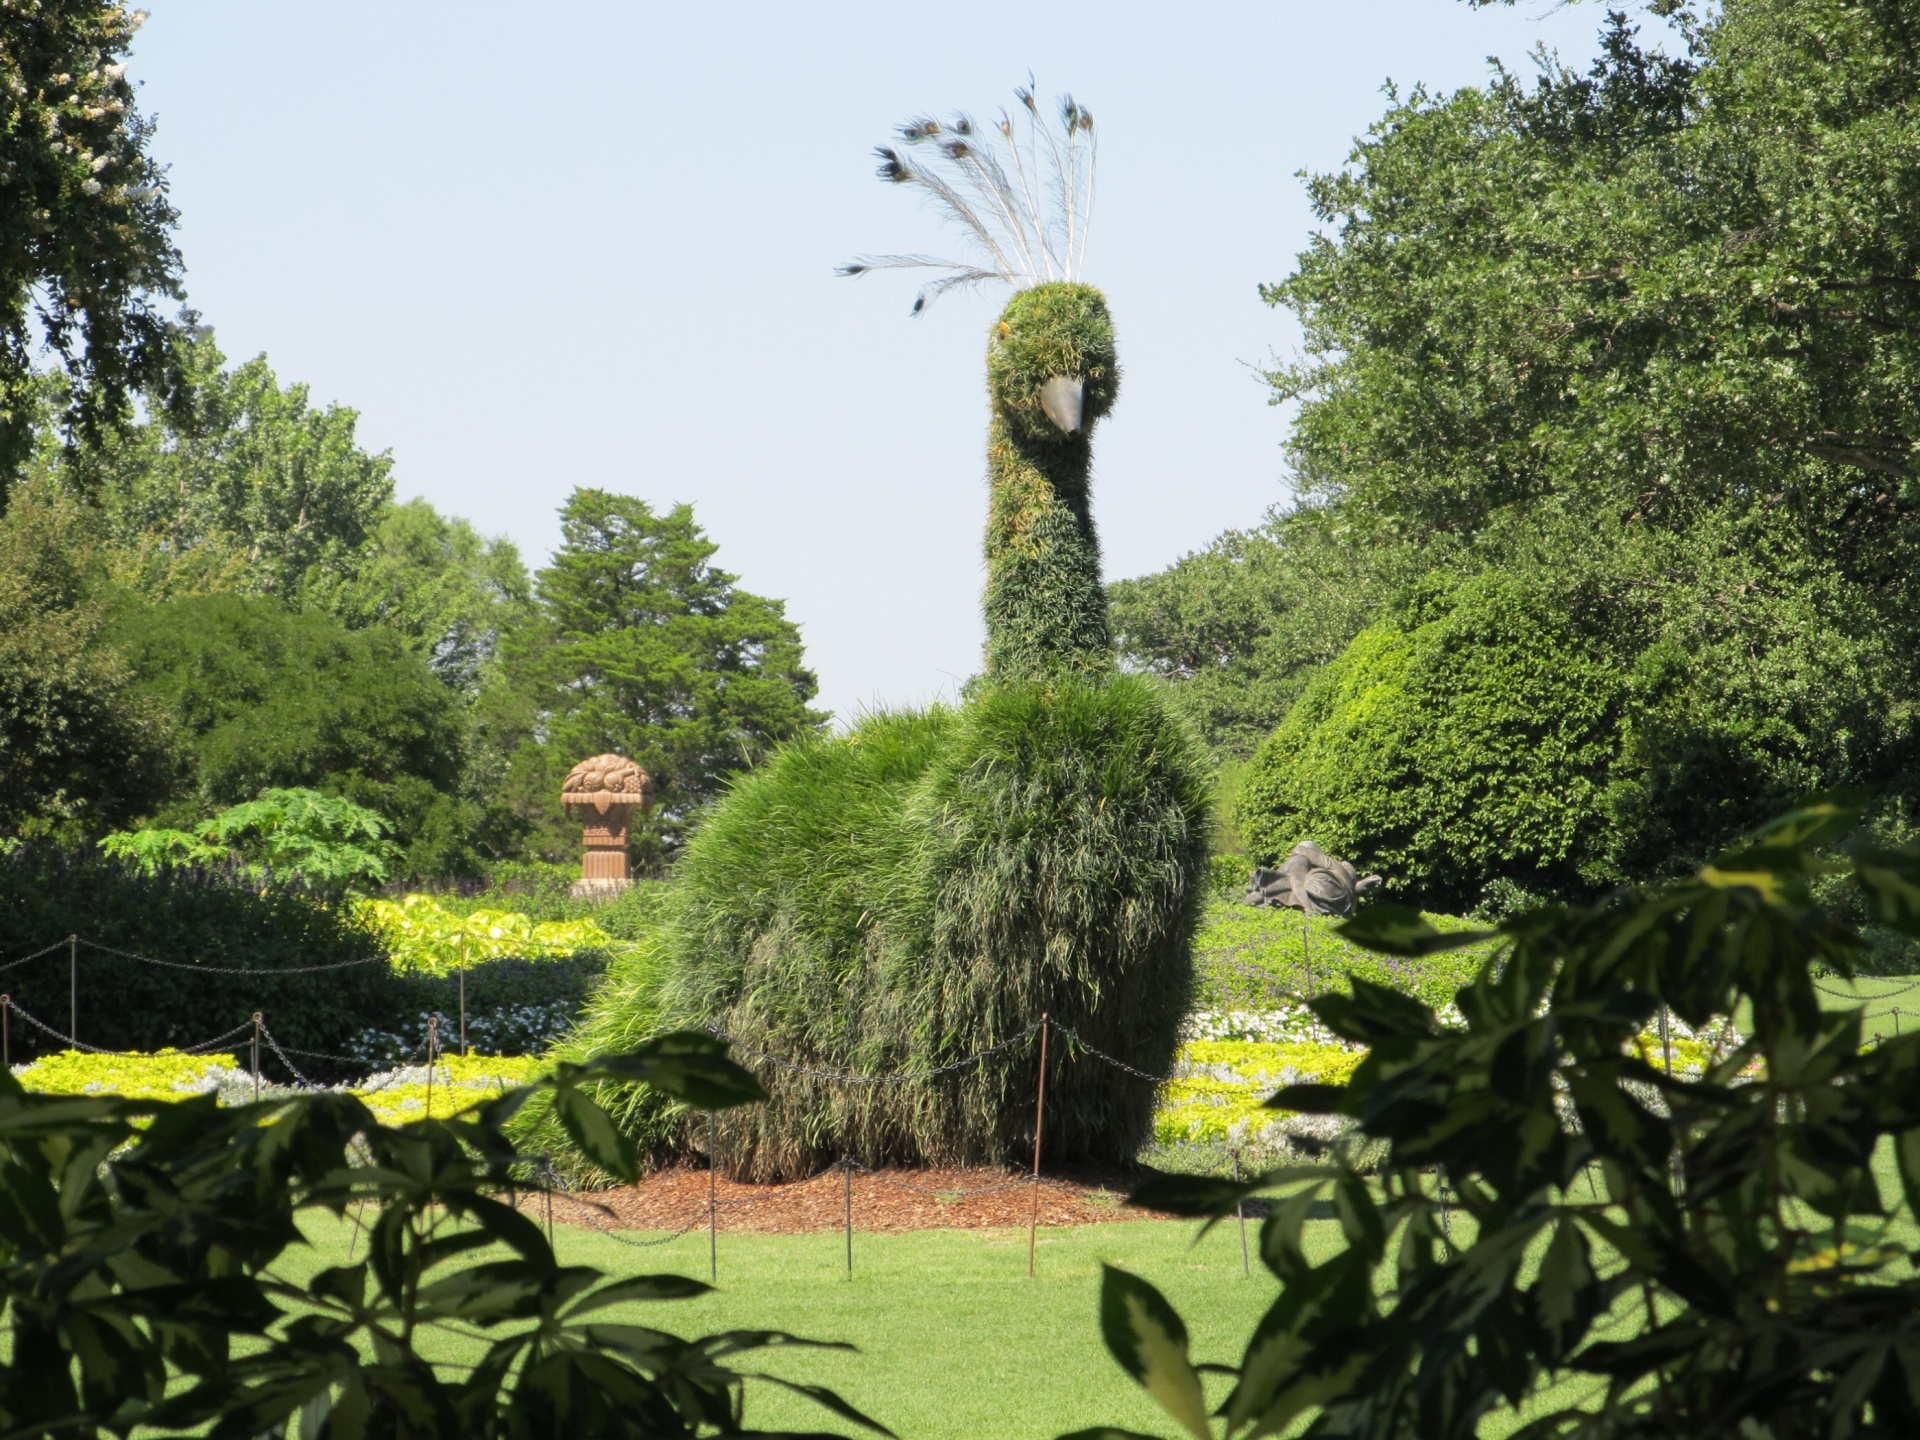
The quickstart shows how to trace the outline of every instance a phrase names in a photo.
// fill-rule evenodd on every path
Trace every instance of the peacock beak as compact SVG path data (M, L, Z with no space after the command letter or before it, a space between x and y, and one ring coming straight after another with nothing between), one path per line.
M1045 382L1040 391L1040 404L1047 418L1062 432L1071 435L1080 431L1084 412L1084 381L1078 377L1056 376Z

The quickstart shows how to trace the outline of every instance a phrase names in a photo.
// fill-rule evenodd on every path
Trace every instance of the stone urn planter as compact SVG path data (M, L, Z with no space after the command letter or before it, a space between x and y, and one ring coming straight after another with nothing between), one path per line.
M582 878L571 888L575 896L612 895L631 885L627 849L634 812L644 814L651 808L652 790L649 775L629 758L605 753L577 764L563 782L561 802L568 815L583 825L583 851Z

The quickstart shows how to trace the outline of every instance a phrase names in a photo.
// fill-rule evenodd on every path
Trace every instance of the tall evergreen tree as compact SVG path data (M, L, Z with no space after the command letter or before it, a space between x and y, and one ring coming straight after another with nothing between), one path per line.
M717 549L684 503L658 513L644 500L596 489L579 489L561 509L563 541L551 564L535 576L535 612L502 641L502 675L483 697L483 713L493 744L507 751L512 801L547 851L557 857L578 852L578 831L565 825L556 804L561 781L572 764L597 753L616 752L634 758L655 780L656 809L634 835L634 858L643 866L659 864L678 847L692 811L717 796L730 776L749 767L778 742L821 728L828 717L806 706L818 690L814 674L805 667L801 637L781 602L736 587L736 577L711 564Z

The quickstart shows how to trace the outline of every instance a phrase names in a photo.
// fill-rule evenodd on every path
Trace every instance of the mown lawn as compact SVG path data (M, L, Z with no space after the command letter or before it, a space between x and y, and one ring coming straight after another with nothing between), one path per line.
M807 1352L771 1357L763 1369L832 1386L908 1440L1037 1440L1101 1422L1166 1434L1165 1417L1113 1363L1100 1339L1097 1310L1100 1261L1106 1260L1144 1275L1161 1287L1193 1327L1196 1359L1236 1360L1256 1319L1275 1297L1274 1281L1254 1254L1251 1279L1243 1278L1238 1234L1230 1224L1195 1242L1197 1223L1138 1221L1040 1230L1035 1279L1027 1279L1027 1232L941 1230L889 1235L855 1233L855 1276L846 1277L844 1236L837 1232L795 1236L719 1235L719 1290L698 1300L631 1309L625 1317L687 1336L731 1328L771 1328L854 1343L860 1353ZM667 1271L707 1278L708 1238L699 1231L652 1250L634 1249L587 1229L556 1225L556 1247L563 1263L587 1263L618 1274ZM748 1419L753 1425L832 1430L838 1424L824 1411L764 1384L750 1389ZM305 1256L314 1267L343 1261L350 1226L309 1228L317 1247ZM1314 1223L1331 1247L1338 1227L1331 1221Z

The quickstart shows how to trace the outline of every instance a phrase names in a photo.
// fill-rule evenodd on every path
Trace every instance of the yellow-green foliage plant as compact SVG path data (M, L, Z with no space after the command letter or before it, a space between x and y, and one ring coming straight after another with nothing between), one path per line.
M390 961L395 971L444 976L491 960L556 958L575 954L584 949L615 949L616 941L591 920L534 922L518 911L478 910L464 915L450 910L426 894L410 894L397 901L374 899L356 902L355 915L389 946Z
M1091 431L1112 405L1120 379L1111 318L1101 293L1077 279L1091 185L1092 117L1065 101L1056 130L1024 91L1021 124L915 121L882 153L882 178L923 188L951 208L988 255L934 280L915 305L956 284L1002 280L1017 290L988 334L989 442L985 672L958 706L864 716L846 735L801 739L737 782L688 842L658 941L616 967L564 1054L600 1054L652 1029L709 1027L726 1035L771 1091L769 1104L730 1116L719 1134L721 1165L749 1179L792 1178L844 1153L875 1163L998 1163L1026 1157L1032 1138L1039 1050L1029 1033L1044 1012L1099 1048L1156 1074L1168 1070L1192 989L1191 943L1205 866L1209 779L1198 743L1151 679L1114 670L1090 499ZM1045 1134L1050 1158L1128 1159L1152 1135L1154 1087L1068 1054L1056 1036ZM626 1121L662 1150L703 1141L705 1132L636 1098ZM924 262L924 257L878 257L847 272ZM922 1077L881 1084L846 1083L843 1074ZM1041 214L1023 196L1057 197L1059 214ZM988 1061L926 1075L1003 1044Z

